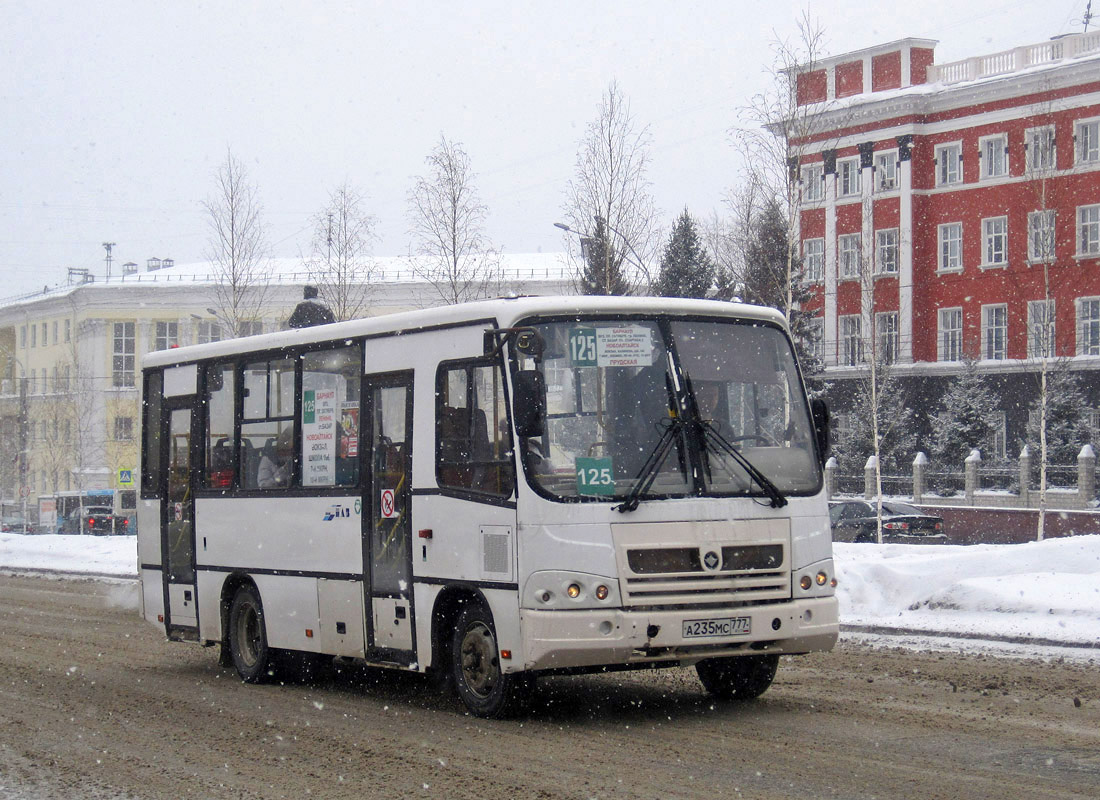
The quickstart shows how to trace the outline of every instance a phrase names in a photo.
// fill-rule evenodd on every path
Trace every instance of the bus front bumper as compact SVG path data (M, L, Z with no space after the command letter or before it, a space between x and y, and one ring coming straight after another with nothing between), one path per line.
M834 646L839 632L837 599L833 596L748 607L641 611L617 609L594 609L574 611L521 609L524 644L523 667L516 663L512 669L545 670L669 662L689 664L707 657L766 653L803 653L828 650Z

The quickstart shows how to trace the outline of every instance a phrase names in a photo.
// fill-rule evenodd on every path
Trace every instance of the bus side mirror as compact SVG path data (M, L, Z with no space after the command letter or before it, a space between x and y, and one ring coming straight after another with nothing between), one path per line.
M514 416L518 436L524 437L541 436L544 432L546 408L546 389L542 372L536 370L519 370L514 375Z
M811 401L812 418L819 454L822 464L827 460L830 448L830 416L827 403L819 398Z

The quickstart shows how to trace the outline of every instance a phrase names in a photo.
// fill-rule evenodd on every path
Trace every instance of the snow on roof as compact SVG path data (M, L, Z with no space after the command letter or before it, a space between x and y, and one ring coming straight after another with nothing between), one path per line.
M186 283L208 285L219 282L214 262L204 261L175 265L150 271L141 271L113 276L108 280L98 278L93 281L46 287L41 291L0 299L0 307L36 302L46 298L61 297L86 287L154 286ZM576 275L577 265L565 252L517 254L487 254L476 258L472 269L481 270L499 269L501 281L507 283L535 281L569 281ZM415 256L372 257L365 262L363 270L372 284L425 283L424 275L430 268L429 258ZM300 258L267 259L259 269L270 285L300 285L317 282L319 269Z

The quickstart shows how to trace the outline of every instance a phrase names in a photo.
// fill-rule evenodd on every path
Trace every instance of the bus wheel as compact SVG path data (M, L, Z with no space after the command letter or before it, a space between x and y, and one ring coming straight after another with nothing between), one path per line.
M504 674L500 668L499 651L491 614L480 603L472 602L466 605L459 615L451 646L452 677L457 693L470 712L479 717L498 718L513 716L525 709L533 684L532 678L524 674Z
M229 615L229 645L233 663L242 680L249 683L259 683L271 678L273 655L267 641L263 610L257 590L252 585L242 585L235 593Z
M725 700L750 700L760 696L769 688L774 679L778 664L778 655L756 655L750 656L705 659L696 664L696 671L704 687L710 694Z

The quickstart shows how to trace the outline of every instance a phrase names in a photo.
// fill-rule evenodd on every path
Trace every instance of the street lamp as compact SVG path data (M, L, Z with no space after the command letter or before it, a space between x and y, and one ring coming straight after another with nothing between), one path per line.
M618 236L629 250L633 258L627 260L640 271L642 275L646 275L648 272L641 258L631 244L628 238L606 220L601 217L597 217L610 231ZM568 224L561 222L554 222L554 226L566 232L574 234L581 238L582 252L582 257L586 257L587 242L591 242L591 238L581 232L571 228Z

